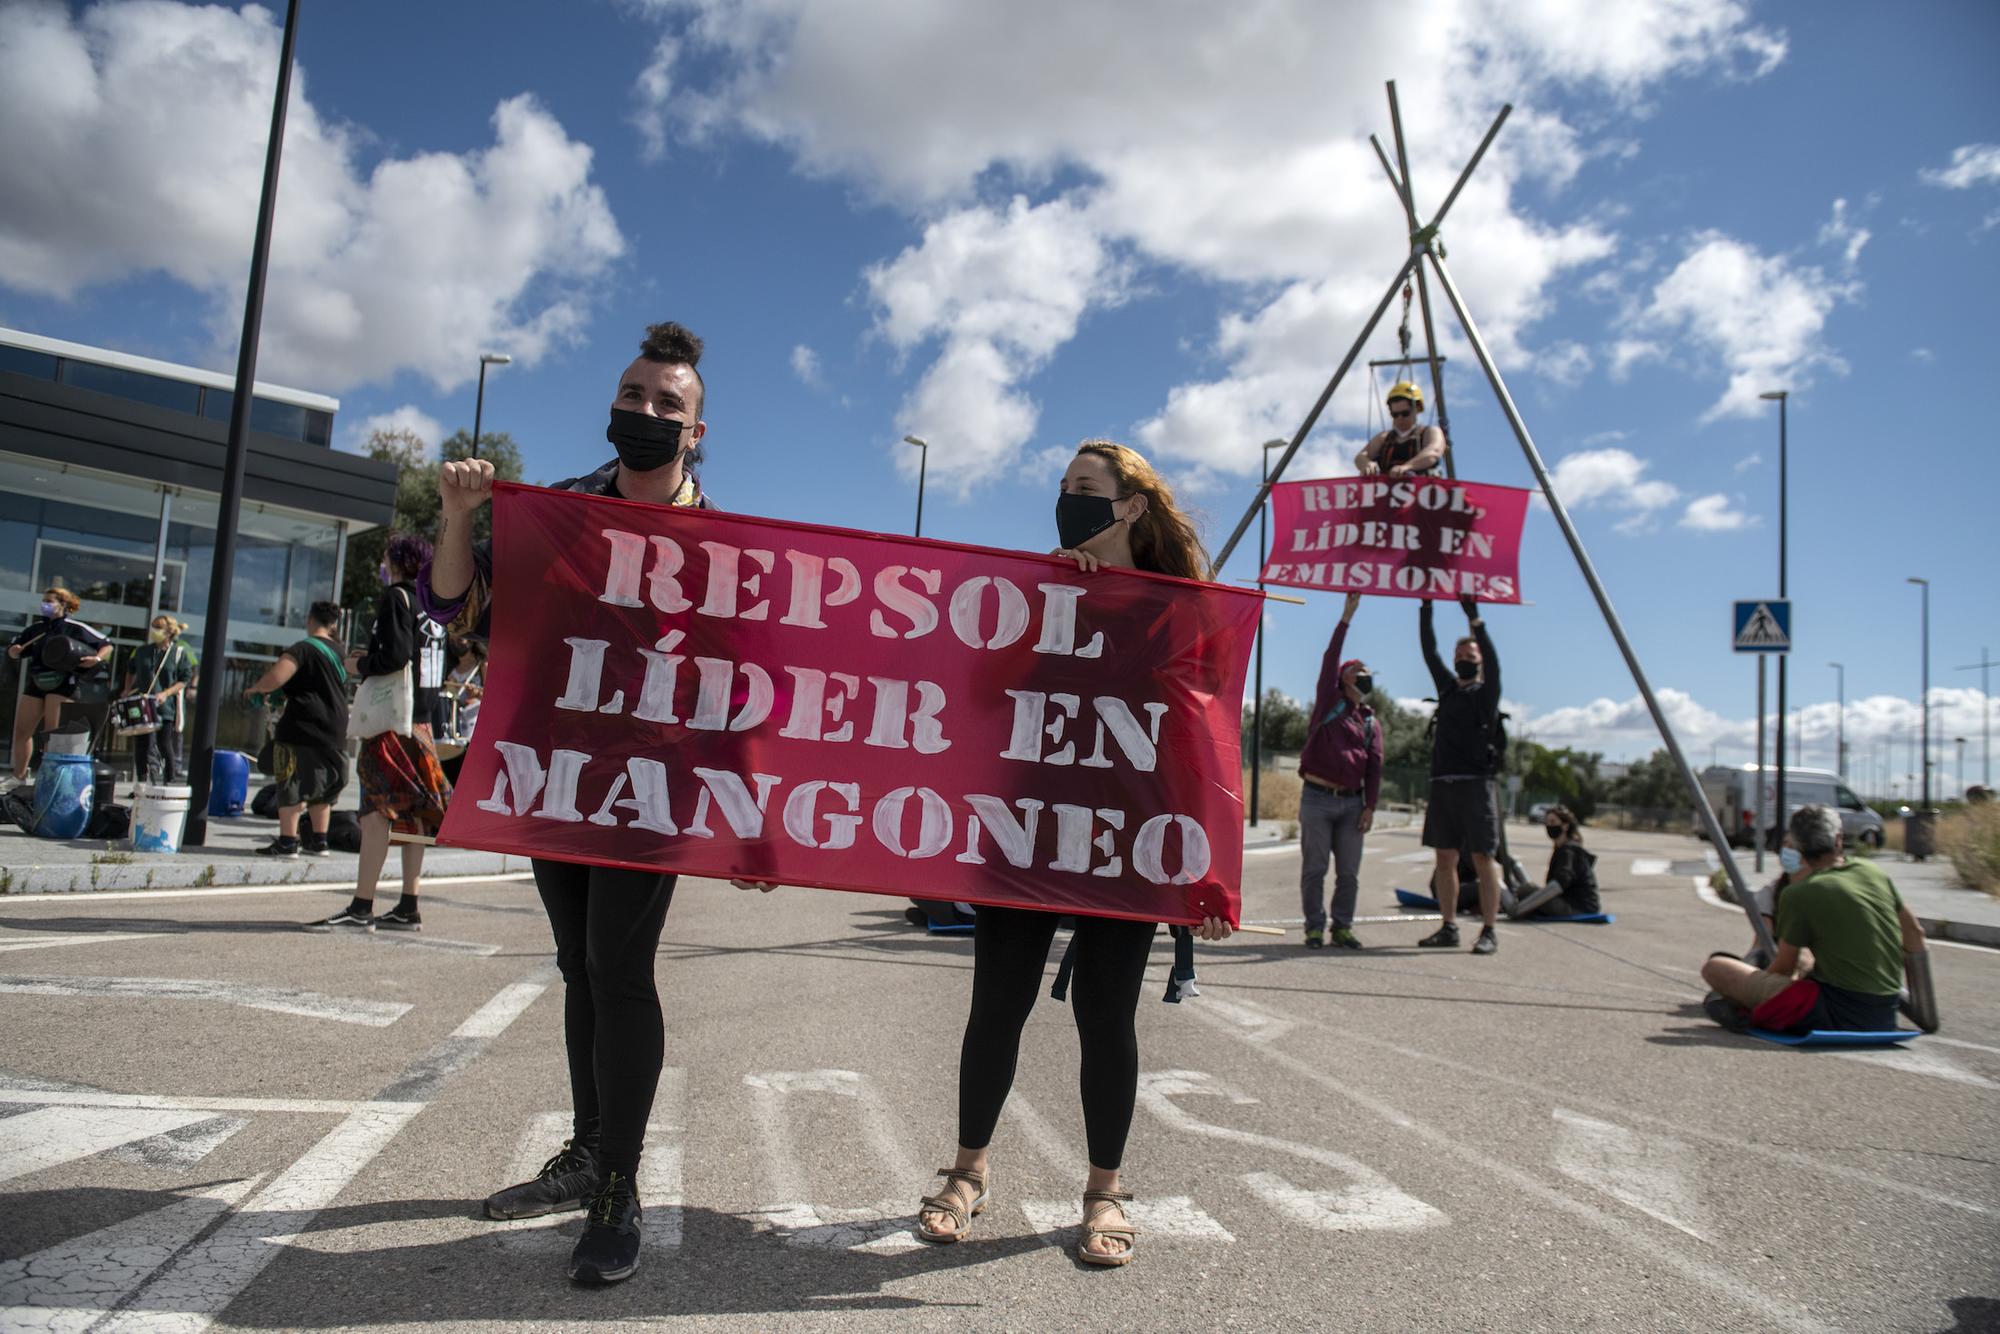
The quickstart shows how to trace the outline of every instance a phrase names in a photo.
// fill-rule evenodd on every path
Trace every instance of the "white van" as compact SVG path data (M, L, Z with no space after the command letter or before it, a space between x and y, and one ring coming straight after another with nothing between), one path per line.
M1709 767L1700 774L1703 790L1732 847L1752 847L1755 829L1770 831L1781 827L1775 813L1777 769L1765 768L1762 819L1753 817L1759 775L1755 765ZM1785 770L1787 818L1803 806L1825 805L1839 811L1845 840L1852 845L1880 848L1884 835L1884 821L1833 772L1814 769L1792 768Z

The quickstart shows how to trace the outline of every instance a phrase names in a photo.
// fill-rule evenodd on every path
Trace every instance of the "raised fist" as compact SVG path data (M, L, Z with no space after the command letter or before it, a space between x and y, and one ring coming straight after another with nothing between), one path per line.
M443 463L439 476L439 495L442 514L446 520L464 518L491 499L495 472L491 461L484 459L468 459Z

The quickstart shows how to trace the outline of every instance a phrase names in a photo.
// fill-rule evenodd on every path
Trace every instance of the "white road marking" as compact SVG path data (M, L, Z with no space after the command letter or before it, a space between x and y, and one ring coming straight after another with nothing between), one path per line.
M67 1107L43 1107L0 1120L0 1183L37 1172L208 1119L200 1113L182 1111Z
M169 933L151 932L138 933L126 932L109 932L103 933L50 936L31 939L10 939L0 942L0 952L7 952L156 938Z
M255 1187L261 1177L215 1185L162 1207L19 1258L0 1262L0 1326L10 1331L67 1334L82 1331L114 1307L210 1225L216 1217Z
M470 955L480 957L490 957L501 952L502 946L495 944L461 941L420 934L378 930L370 933L355 932L347 938L357 943L390 945Z
M498 1036L548 989L551 980L542 976L534 976L504 987L464 1021L450 1036L457 1038L491 1039Z
M913 1232L915 1212L908 1204L894 1200L874 1207L830 1207L813 1205L794 1147L799 1142L815 1142L818 1136L794 1134L789 1109L791 1098L804 1093L853 1098L861 1110L863 1135L884 1171L898 1181L917 1181L920 1171L902 1143L879 1093L865 1076L849 1070L823 1069L810 1071L756 1073L743 1077L753 1096L753 1114L768 1164L769 1188L781 1203L759 1209L751 1215L793 1244L817 1248L867 1250L885 1254L921 1247Z
M108 1155L118 1160L161 1170L180 1172L201 1161L250 1123L245 1117L218 1116L113 1149Z
M1016 1091L1010 1095L1003 1109L1003 1121L1025 1134L1038 1156L1059 1174L1074 1175L1087 1166L1086 1155L1078 1151L1066 1136L1023 1096Z
M1411 865L1422 864L1434 864L1436 859L1435 851L1426 849L1392 856L1383 859L1386 863Z
M644 1208L644 1245L667 1250L681 1246L684 1210L683 1184L687 1114L687 1077L684 1068L668 1067L662 1074L636 1182Z
M0 895L0 903L60 902L73 905L83 901L91 902L272 894L295 894L353 887L352 877L343 880L275 885L242 885L215 887L118 891L79 891ZM487 883L528 881L532 879L532 871L434 877L426 875L422 882L426 888Z
M1654 858L1637 858L1630 863L1630 875L1646 877L1662 875L1669 873L1672 865L1670 859Z
M1551 1111L1557 1127L1555 1165L1565 1175L1706 1243L1713 1242L1696 1224L1703 1220L1688 1165L1693 1155L1686 1143L1662 1136L1643 1136L1632 1130L1558 1107Z
M14 994L102 998L139 998L214 1002L310 1018L375 1027L389 1026L413 1008L409 1003L335 997L297 989L201 979L167 978L0 975L0 994Z
M1385 1177L1358 1160L1334 1151L1200 1120L1171 1101L1175 1096L1219 1096L1241 1106L1256 1102L1228 1084L1198 1071L1143 1072L1139 1079L1138 1102L1159 1121L1183 1133L1230 1141L1296 1157L1334 1170L1349 1178L1345 1189L1337 1192L1305 1192L1270 1174L1256 1173L1243 1178L1256 1193L1289 1212L1297 1221L1328 1230L1348 1231L1411 1228L1449 1221L1441 1211L1405 1193ZM1207 1022L1219 1025L1229 1021L1213 1016Z
M1282 1036L1296 1027L1296 1022L1254 1002L1229 1000L1206 994L1202 999L1203 1004L1236 1026L1246 1040L1255 1043L1265 1043Z
M1993 1054L2000 1055L2000 1048L1938 1035L1930 1035L1922 1040L1927 1044L1946 1045Z
M386 1100L324 1100L223 1097L192 1097L156 1094L132 1094L38 1089L18 1086L15 1082L0 1079L0 1102L90 1108L126 1108L202 1112L261 1112L343 1115L366 1107L419 1109L422 1104Z
M1244 856L1250 856L1295 853L1300 850L1301 844L1295 841L1290 842L1244 849Z
M1324 1088L1387 1121L1405 1129L1441 1153L1460 1158L1505 1181L1549 1207L1564 1211L1594 1226L1649 1261L1668 1265L1684 1276L1761 1313L1768 1322L1789 1329L1816 1331L1828 1329L1796 1303L1770 1296L1729 1271L1661 1244L1658 1235L1636 1230L1628 1221L1564 1194L1526 1172L1489 1157L1458 1139L1457 1134L1414 1119L1394 1106L1355 1089L1347 1079L1338 1079L1274 1046L1267 1045L1256 1050L1295 1076ZM1204 1017L1198 1006L1191 1017L1221 1029L1222 1021Z
M1924 1045L1932 1039L1920 1038L1896 1047L1834 1052L1828 1053L1841 1058L1887 1068L1903 1073L1929 1076L1984 1089L2000 1089L2000 1082L1971 1071L1946 1054Z
M1137 1199L1126 1205L1128 1216L1146 1238L1163 1238L1227 1244L1235 1242L1232 1234L1185 1195L1149 1199ZM1074 1245L1081 1232L1081 1194L1076 1199L1064 1201L1026 1200L1019 1205L1031 1228L1053 1246L1066 1249Z

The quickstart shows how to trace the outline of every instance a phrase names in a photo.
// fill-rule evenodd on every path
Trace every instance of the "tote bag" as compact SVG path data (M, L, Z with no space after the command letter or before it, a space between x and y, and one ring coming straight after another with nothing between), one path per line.
M365 740L389 731L405 737L412 735L413 691L411 664L407 663L398 672L361 679L350 712L347 734L350 739Z

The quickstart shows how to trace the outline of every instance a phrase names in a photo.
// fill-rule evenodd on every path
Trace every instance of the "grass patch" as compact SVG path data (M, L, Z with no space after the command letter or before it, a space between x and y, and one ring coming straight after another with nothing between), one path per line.
M1967 886L2000 898L2000 804L1988 803L1968 806L1941 819L1938 824L1937 841L1939 850L1951 860L1961 882Z
M1301 778L1295 772L1264 770L1259 781L1257 816L1260 820L1295 820L1298 814L1303 785ZM1243 772L1243 789L1247 803L1250 789L1250 772L1246 768Z

